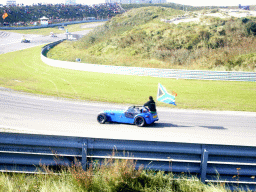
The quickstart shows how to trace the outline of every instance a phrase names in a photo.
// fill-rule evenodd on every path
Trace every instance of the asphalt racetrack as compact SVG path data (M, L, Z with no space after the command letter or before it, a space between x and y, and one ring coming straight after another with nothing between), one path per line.
M101 138L136 140L161 141L189 143L221 144L228 145L256 146L256 113L248 112L226 112L176 109L166 108L158 108L159 121L151 126L140 128L134 125L117 124L113 123L99 124L96 120L97 114L104 109L126 109L129 105L120 105L104 103L88 102L70 100L51 97L38 96L14 91L4 88L0 88L0 131L8 131L32 133L62 135ZM22 38L22 34L11 33L0 30L0 54L27 48L55 41L64 38L64 34L54 38L49 36L26 35L26 38L31 40L31 44L19 43ZM89 31L79 33L84 34Z
M5 31L1 30L3 31L0 31L0 54L5 54L3 53L11 52L28 48L38 46L44 44L50 43L56 41L66 38L66 37L65 33L61 34L57 34L57 37L51 37L50 34L48 36L38 35L28 34L24 35L22 34ZM91 30L86 30L84 31L76 32L73 34L84 35L90 31ZM30 40L30 43L21 43L22 38L23 39L23 35L26 39Z

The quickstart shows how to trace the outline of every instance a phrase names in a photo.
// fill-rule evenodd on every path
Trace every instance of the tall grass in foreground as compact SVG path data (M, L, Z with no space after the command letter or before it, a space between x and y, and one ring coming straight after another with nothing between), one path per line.
M44 168L47 174L28 174L6 173L0 173L0 191L45 191L49 192L54 191L54 192L73 191L77 192L82 191L93 191L97 192L101 191L116 192L120 191L133 192L152 192L156 191L181 192L224 192L229 191L225 186L218 184L215 185L211 184L203 184L200 180L195 177L180 176L176 176L171 173L166 174L166 173L159 171L157 172L144 170L141 168L135 170L136 163L132 160L116 160L112 158L104 161L101 165L96 163L92 164L85 172L79 163L67 168L63 167L59 173L57 174L45 167Z

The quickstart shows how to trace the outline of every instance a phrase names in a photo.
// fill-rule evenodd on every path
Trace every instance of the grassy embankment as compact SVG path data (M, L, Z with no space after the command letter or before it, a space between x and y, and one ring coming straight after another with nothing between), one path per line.
M132 66L158 68L166 68L216 70L256 71L256 17L240 18L228 17L223 19L215 17L205 16L201 18L199 23L186 23L172 24L161 21L161 19L171 19L184 14L185 12L178 10L168 8L154 7L144 7L146 8L133 9L123 14L113 18L103 26L96 29L90 34L86 36L78 42L66 42L59 45L48 53L48 57L61 60L75 61L76 58L81 58L82 62L111 65ZM192 16L197 16L198 13L188 12ZM218 12L216 10L211 12Z
M225 184L218 183L214 185L210 183L206 185L201 182L195 177L189 177L184 174L178 176L171 173L167 174L163 172L146 171L141 168L137 170L135 167L136 163L131 160L116 160L110 159L105 161L102 165L94 164L87 169L85 172L80 165L74 165L70 167L62 168L58 175L47 168L43 168L47 174L38 174L32 175L28 174L0 173L0 191L22 191L61 192L65 191L72 192L92 191L99 192L118 192L122 191L127 192L156 192L160 191L177 192L225 192L231 190L225 189Z
M256 111L256 89L255 82L237 82L215 81L184 80L178 79L170 79L150 77L103 74L96 73L62 69L49 66L42 62L40 56L41 46L37 47L10 53L0 55L1 64L0 77L0 86L31 93L48 95L60 97L84 100L118 103L141 104L145 103L149 95L156 97L158 83L161 83L168 90L172 90L178 93L176 100L177 108L181 108L213 110ZM158 106L176 107L161 103L157 103Z

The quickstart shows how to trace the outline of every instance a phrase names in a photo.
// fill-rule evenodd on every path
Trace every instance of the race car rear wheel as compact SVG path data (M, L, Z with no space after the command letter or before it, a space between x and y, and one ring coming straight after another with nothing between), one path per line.
M97 116L97 120L100 124L104 124L105 123L107 119L105 114L102 113Z
M135 121L135 125L139 126L137 127L141 127L145 126L146 123L144 118L140 116L138 116L137 118L136 116L134 123Z

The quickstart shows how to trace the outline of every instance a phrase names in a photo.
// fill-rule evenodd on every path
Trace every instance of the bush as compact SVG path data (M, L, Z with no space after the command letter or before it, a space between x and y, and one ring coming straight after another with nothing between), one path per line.
M256 55L255 53L251 53L249 54L241 55L236 57L231 61L229 62L232 63L233 67L238 66L245 70L254 70L256 67Z
M254 35L255 37L256 33L256 22L251 21L246 24L247 34L250 35Z
M242 18L242 23L246 23L250 20L248 18Z
M157 59L162 60L164 60L168 58L172 55L171 52L172 51L166 50L157 50L155 51L154 51L152 56Z
M198 32L199 34L200 39L204 41L208 41L210 38L211 33L208 31L205 30L201 30Z
M214 36L210 38L209 43L210 44L208 44L210 48L214 49L222 47L226 46L225 45L225 38L223 37L218 36Z

